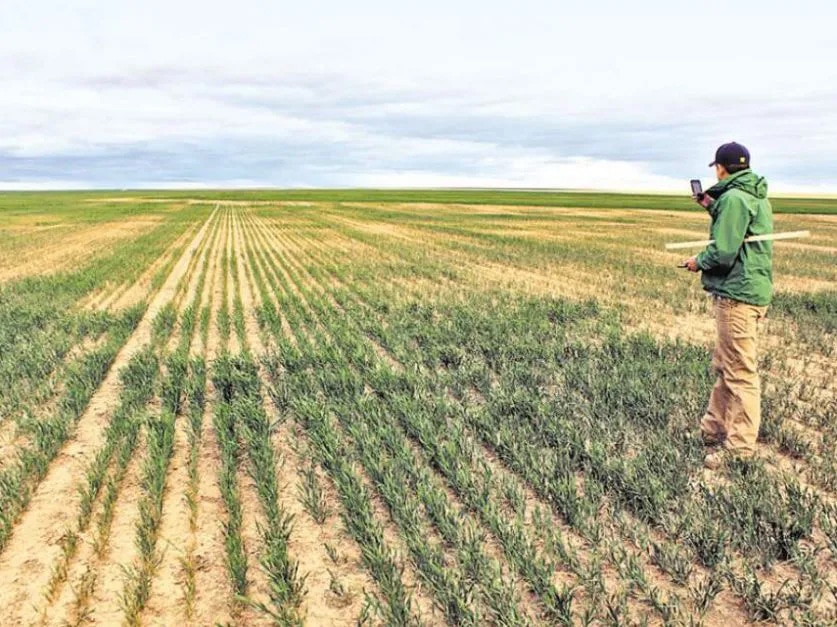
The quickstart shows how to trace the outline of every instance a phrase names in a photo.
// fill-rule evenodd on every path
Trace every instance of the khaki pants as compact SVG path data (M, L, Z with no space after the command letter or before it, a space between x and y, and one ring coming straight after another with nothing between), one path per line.
M761 417L760 402L760 381L757 369L757 340L758 322L765 316L767 308L752 305L722 297L713 296L717 335L716 345L712 359L712 367L718 376L706 412L701 422L701 429L705 435L723 442L728 450L742 458L754 455Z

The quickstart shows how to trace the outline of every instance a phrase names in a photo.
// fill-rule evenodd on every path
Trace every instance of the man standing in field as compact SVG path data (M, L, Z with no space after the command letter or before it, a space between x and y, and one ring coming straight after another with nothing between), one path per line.
M761 416L760 405L760 381L758 373L756 344L758 321L764 317L772 296L772 241L743 242L749 236L773 233L772 209L767 196L767 181L750 170L750 154L744 146L733 142L719 146L713 164L719 182L695 200L711 214L711 243L703 252L683 262L691 272L701 272L703 288L712 295L717 335L712 365L717 377L701 427L704 441L708 446L723 445L723 450L707 454L704 466L714 470L722 464L724 453L741 458L751 458L755 452Z

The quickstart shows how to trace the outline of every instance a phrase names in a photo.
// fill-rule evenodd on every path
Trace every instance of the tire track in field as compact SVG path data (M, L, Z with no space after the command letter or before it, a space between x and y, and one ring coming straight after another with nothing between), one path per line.
M117 311L134 305L146 300L153 290L153 285L156 277L167 270L170 272L177 260L187 251L187 247L193 240L200 225L189 226L183 234L146 269L134 283L122 285L98 306L100 310Z
M303 437L301 433L293 434L293 426L290 421L284 419L271 439L280 461L277 472L280 488L280 505L294 520L288 544L290 556L298 560L301 577L305 577L306 592L303 612L309 624L317 625L348 626L355 624L363 603L362 590L374 588L375 583L361 566L359 547L335 523L319 525L311 519L299 500L302 489L301 479L296 469L289 466L294 459L298 467L304 462L291 446L291 436ZM249 304L248 334L257 360L267 352L255 316L256 291L251 283L246 289L250 292L242 296L243 303ZM263 405L268 416L276 416L276 409L264 393L270 387L262 368L259 374L263 385ZM331 589L332 577L329 570L337 574L343 584L348 586L349 594L341 599ZM325 548L326 543L340 548L346 560L341 564L334 564ZM248 244L252 241L253 224L248 221L239 237ZM247 264L252 264L250 245L240 247L245 251ZM333 486L329 486L332 505L338 503ZM354 565L356 570L349 570Z
M8 617L9 625L31 606L24 600L39 598L50 576L50 565L56 561L60 552L59 541L78 510L79 496L75 489L78 478L83 476L88 462L99 448L103 440L104 431L119 393L119 371L151 338L152 321L165 304L171 300L178 283L187 270L191 257L191 248L198 245L206 234L209 223L208 218L193 239L193 246L182 255L158 293L154 297L137 327L117 355L112 366L77 423L74 437L55 458L44 478L36 488L28 508L19 519L8 545L0 558L0 580L7 583L0 588L0 607L16 608L17 612Z

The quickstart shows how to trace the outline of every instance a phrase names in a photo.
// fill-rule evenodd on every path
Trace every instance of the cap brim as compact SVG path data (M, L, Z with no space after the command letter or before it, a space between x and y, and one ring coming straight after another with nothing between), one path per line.
M712 167L716 165L717 165L717 161L714 161L709 164L708 163L708 167Z

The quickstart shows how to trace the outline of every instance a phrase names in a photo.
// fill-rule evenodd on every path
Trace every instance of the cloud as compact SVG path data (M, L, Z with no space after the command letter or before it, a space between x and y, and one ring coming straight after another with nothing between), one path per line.
M597 0L572 9L534 0L525 0L513 10L505 3L428 1L420 7L397 7L371 0L346 5L329 2L299 5L242 0L234 11L222 1L148 2L144 9L91 0L67 5L41 0L8 0L0 9L0 178L8 185L45 185L78 180L94 186L127 187L148 182L174 184L255 182L273 186L480 185L678 189L686 179L703 174L717 144L734 138L750 145L757 168L785 188L837 189L837 117L832 113L837 97L837 70L826 60L837 48L823 19L811 24L797 12L781 14L751 0L723 4L723 28L704 32L699 46L683 29L689 17L656 0L628 8L612 0ZM760 34L731 62L715 44L717 36L735 27ZM781 32L787 44L780 54L762 42ZM789 26L809 24L801 35Z

